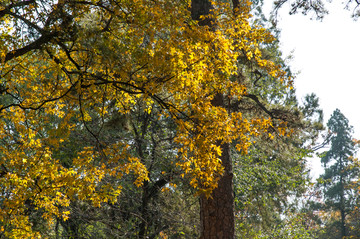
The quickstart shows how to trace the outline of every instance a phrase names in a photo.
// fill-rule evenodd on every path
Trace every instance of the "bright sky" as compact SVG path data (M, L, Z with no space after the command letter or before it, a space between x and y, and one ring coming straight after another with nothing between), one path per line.
M315 20L311 20L312 15L304 16L300 14L290 16L288 13L290 7L285 5L280 12L278 26L281 30L281 36L280 40L284 54L289 55L293 50L293 59L290 64L294 70L300 72L295 82L295 86L300 100L308 93L314 92L320 99L321 108L324 110L324 121L326 124L333 111L337 108L349 119L350 125L354 126L354 137L360 140L360 26L360 18L357 22L351 19L351 11L345 10L340 1L334 1L326 6L328 6L329 13L322 22ZM319 159L311 159L311 163L313 170L312 174L317 176L321 167Z

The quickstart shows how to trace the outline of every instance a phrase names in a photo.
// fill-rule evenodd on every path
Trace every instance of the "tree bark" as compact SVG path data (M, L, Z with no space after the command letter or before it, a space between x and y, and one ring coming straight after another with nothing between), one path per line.
M233 239L235 230L234 229L234 207L233 184L232 162L230 152L230 146L227 142L223 144L219 143L222 150L222 154L220 158L224 167L224 174L218 183L218 187L214 189L210 197L208 198L204 195L200 196L200 208L201 232L200 239ZM209 26L211 30L216 27L214 23L210 17L206 17L200 20L200 16L205 16L209 14L211 9L213 8L209 0L192 0L191 5L191 15L194 20L198 20L200 26ZM223 94L217 94L212 101L213 106L226 107Z
M346 218L345 209L345 194L344 189L343 176L341 172L340 179L341 189L340 200L340 204L341 222L341 226L340 224L341 230L341 238L346 237L347 235L346 231L346 227L345 216ZM340 158L340 163L341 165L342 161ZM342 170L344 169L341 166Z
M203 194L200 199L200 206L201 234L200 239L230 239L234 238L234 232L235 234L234 226L234 207L233 184L232 164L231 159L230 152L230 148L229 144L221 144L222 151L222 155L221 157L222 163L225 169L224 174L218 183L218 187L213 191L210 198L206 198Z
M218 183L218 187L214 189L210 197L208 199L204 194L200 198L200 209L201 231L200 239L233 239L235 236L234 200L233 187L233 178L232 163L229 143L220 144L222 150L222 154L220 158L224 167L224 173ZM212 103L216 106L225 107L224 100L224 96L220 94L217 94Z
M346 214L345 216L345 211L343 207L340 211L341 211L341 238L346 237L347 237L346 229L345 218Z

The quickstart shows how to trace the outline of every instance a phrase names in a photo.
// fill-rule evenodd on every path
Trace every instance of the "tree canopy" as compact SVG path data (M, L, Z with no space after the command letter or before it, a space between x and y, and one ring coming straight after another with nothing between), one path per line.
M70 211L66 208L76 199L90 201L95 207L107 202L115 202L124 185L109 182L109 177L119 180L131 174L134 185L141 186L149 180L149 167L135 151L141 141L129 140L125 137L114 137L107 141L106 125L110 125L115 112L126 125L127 118L136 111L143 115L151 115L159 122L166 120L173 122L175 133L172 138L174 159L167 162L173 166L161 172L166 175L168 170L180 170L179 174L199 193L205 193L208 197L223 173L223 167L219 158L222 153L219 143L235 143L238 151L245 154L258 136L272 138L277 134L285 136L289 134L285 120L269 111L265 114L244 115L241 111L229 111L229 107L245 97L253 100L259 107L265 108L256 96L250 94L239 59L244 60L275 80L291 87L291 78L281 65L263 56L261 46L276 40L264 27L250 23L251 1L241 1L234 10L230 3L214 2L209 16L201 16L196 21L189 12L190 1L158 1L138 0L116 1L47 1L43 0L15 1L5 0L0 3L1 95L0 99L1 177L1 231L7 237L24 237L39 234L32 229L28 214L31 208L42 212L42 217L51 225L55 218L68 219ZM227 103L223 106L212 105L213 98L219 94L224 95ZM70 143L76 136L83 143L77 142L76 147ZM80 130L85 131L86 138L75 133ZM198 21L211 21L210 25L198 24Z

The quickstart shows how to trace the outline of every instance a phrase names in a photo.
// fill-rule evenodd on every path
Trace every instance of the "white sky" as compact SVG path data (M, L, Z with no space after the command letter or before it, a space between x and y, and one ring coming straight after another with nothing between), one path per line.
M297 91L299 99L303 98L306 94L314 92L320 99L320 103L324 113L324 121L326 124L333 111L337 108L349 119L350 125L354 126L354 137L360 140L360 47L360 18L357 22L351 19L351 11L345 10L340 0L338 3L334 1L326 6L329 12L321 22L317 20L311 20L312 15L304 16L301 14L293 15L289 15L289 6L285 5L280 12L278 20L278 26L281 30L281 35L280 42L285 56L290 54L293 50L293 59L290 64L294 70L300 72L295 81L295 87ZM317 177L320 171L321 165L319 159L311 159L310 162L314 170L312 174Z

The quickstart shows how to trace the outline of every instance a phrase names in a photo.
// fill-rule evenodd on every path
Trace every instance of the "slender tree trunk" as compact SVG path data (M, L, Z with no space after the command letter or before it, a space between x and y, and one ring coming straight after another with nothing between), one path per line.
M345 237L347 236L346 231L345 216L345 194L344 190L343 175L340 176L341 191L340 200L340 204L341 222L341 226L340 224L341 230L341 238Z
M148 216L148 209L149 211L148 205L149 201L148 194L149 182L145 181L143 187L142 204L140 209L140 213L142 221L141 222L139 226L139 230L138 237L141 239L147 238L146 237L146 232L148 221L149 223Z
M221 160L224 167L224 174L218 183L218 187L214 190L209 198L203 195L200 198L200 209L201 231L200 239L234 239L234 207L233 182L232 163L230 153L230 146L228 143L224 144L220 144L222 151ZM200 20L200 16L202 15L207 16L212 8L212 6L209 0L192 0L191 5L191 15L194 20L199 20L199 25L204 26L210 26L213 30L215 26L211 18L205 18ZM223 94L217 94L212 102L213 106L226 107Z
M59 220L61 219L57 218L56 217L55 231L55 238L58 239L59 239Z
M343 207L341 210L341 238L346 237L347 235L346 231L345 218L345 211Z

